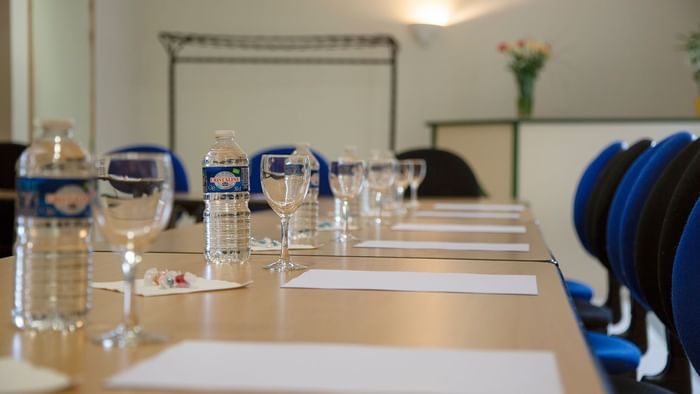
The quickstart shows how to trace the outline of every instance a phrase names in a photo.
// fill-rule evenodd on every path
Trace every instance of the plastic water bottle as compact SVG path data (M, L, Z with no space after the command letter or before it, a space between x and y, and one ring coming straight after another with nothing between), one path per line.
M317 231L317 225L319 214L318 196L319 192L319 163L311 151L308 143L303 143L297 145L293 155L304 156L309 157L311 173L309 188L302 205L297 209L290 222L290 237L294 240L303 240L312 242L316 239Z
M43 134L22 153L17 163L17 184L16 220L17 240L15 245L16 267L14 292L13 321L17 328L43 330L72 331L83 326L91 304L91 293L90 288L92 261L90 242L92 222L90 200L95 184L95 171L88 155L72 137L73 122L62 118L42 121Z
M350 200L348 206L349 210L348 215L349 222L351 225L355 225L359 222L361 211L360 203L361 197L359 195ZM334 201L334 220L337 226L342 226L343 208L343 204L341 199L335 198ZM356 146L346 146L342 155L338 160L359 160ZM366 187L366 184L363 185L363 191ZM365 178L364 182L367 182Z
M215 134L216 141L203 158L203 187L205 207L203 217L205 232L205 246L204 255L208 263L239 263L247 261L250 257L251 226L250 215L248 204L250 196L249 189L249 162L247 156L234 140L235 134L233 130L217 130Z

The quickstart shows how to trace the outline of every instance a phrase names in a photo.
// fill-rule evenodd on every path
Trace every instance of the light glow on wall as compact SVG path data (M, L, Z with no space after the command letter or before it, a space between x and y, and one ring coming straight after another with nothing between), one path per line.
M436 1L430 2L426 2L418 3L414 10L412 21L413 23L430 25L445 26L449 23L450 13L450 9L448 3Z

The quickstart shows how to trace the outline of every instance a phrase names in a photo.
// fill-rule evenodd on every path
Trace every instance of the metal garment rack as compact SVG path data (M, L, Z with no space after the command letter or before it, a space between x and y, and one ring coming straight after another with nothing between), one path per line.
M175 114L176 100L176 65L181 64L266 64L283 65L287 64L330 65L381 65L390 67L389 130L389 149L396 150L397 83L397 57L399 46L397 42L392 36L383 34L371 35L303 35L281 36L200 34L169 32L161 32L158 37L168 56L168 116L169 148L174 151L176 147L176 118ZM367 57L297 56L244 56L236 55L224 56L182 55L181 52L187 47L193 47L223 49L234 49L256 51L295 51L308 53L312 51L356 50L376 48L385 48L389 51L386 57Z

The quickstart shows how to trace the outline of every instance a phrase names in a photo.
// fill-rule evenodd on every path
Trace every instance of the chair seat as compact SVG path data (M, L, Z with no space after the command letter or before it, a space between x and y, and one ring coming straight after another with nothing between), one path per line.
M594 305L580 299L574 298L574 304L577 314L587 330L590 330L598 332L607 332L607 326L612 322L612 314L609 308Z
M673 394L673 392L659 386L643 382L636 381L632 378L625 375L611 375L609 378L611 385L615 393L620 394Z
M588 285L582 282L574 280L568 279L564 281L571 296L575 299L580 299L584 301L590 302L593 296L593 289Z
M641 354L638 348L632 343L623 339L609 336L597 333L587 332L585 334L587 342L592 352L598 359L608 374L622 374L636 371L641 359Z

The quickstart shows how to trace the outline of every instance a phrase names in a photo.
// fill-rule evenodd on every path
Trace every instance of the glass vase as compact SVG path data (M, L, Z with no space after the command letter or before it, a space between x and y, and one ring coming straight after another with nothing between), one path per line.
M516 75L516 79L518 86L518 92L517 105L518 117L523 118L528 118L531 116L533 107L533 94L535 77L531 75Z

